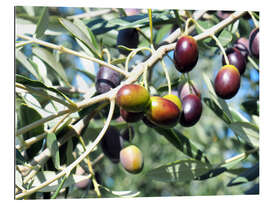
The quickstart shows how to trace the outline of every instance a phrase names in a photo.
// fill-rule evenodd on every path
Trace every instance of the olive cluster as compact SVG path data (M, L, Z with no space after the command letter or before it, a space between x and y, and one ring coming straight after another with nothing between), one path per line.
M259 28L255 28L250 34L249 39L243 38L239 38L236 42L232 48L227 48L226 53L228 58L229 64L226 64L224 55L222 59L223 66L218 72L215 79L214 85L215 91L218 96L223 99L230 99L236 95L240 87L241 80L240 76L244 74L246 68L247 58L249 54L259 59Z
M182 127L190 127L195 125L201 118L203 107L201 100L201 93L192 80L187 80L179 86L176 94L168 94L164 96L152 96L144 86L137 84L128 84L121 87L118 91L116 97L116 102L120 112L120 118L129 123L134 123L142 120L148 127L155 128L174 128L179 122ZM217 96L223 99L230 99L236 95L240 87L240 76L245 72L248 56L251 55L257 58L259 57L259 29L255 28L250 34L249 40L245 38L239 38L234 45L226 50L227 62L223 56L222 60L223 66L218 72L215 78L214 87ZM134 130L130 125L124 132L120 132L115 128L110 125L101 142L101 146L105 155L114 163L121 163L126 170L131 173L137 173L141 171L143 167L143 155L139 148L134 145L130 145L124 148L123 141L131 141L134 135ZM198 46L196 41L192 36L184 35L178 39L174 52L174 60L175 68L183 74L190 72L196 66L199 56ZM121 77L119 73L106 67L100 67L97 77L96 84L96 89L99 94L107 92L121 84ZM138 32L134 29L127 29L119 32L117 43L132 48L136 48L138 44ZM128 52L118 49L123 54L128 54Z

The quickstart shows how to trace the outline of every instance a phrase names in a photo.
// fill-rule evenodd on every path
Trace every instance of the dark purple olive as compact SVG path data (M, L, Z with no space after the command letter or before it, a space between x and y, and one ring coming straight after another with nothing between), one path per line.
M109 91L119 85L121 81L121 77L120 73L117 72L109 68L105 67L100 67L96 77L96 89L99 94L105 93Z
M242 75L244 72L246 68L246 60L245 58L238 49L234 48L230 48L226 50L226 53L230 64L235 66L239 71L240 74ZM223 55L222 60L223 65L226 65L225 59Z
M183 36L178 39L174 52L174 60L175 66L178 71L182 73L185 73L191 71L195 66L197 64L199 52L198 53L198 48L196 40L191 36Z
M215 79L214 86L215 91L218 96L223 99L230 99L235 96L238 91L240 87L240 74L238 70L235 66L231 65L224 65L219 71Z
M249 54L249 40L246 38L242 37L240 38L239 38L233 46L241 52L241 53L245 58L246 60Z
M116 127L110 126L107 130L101 141L101 147L105 155L114 163L118 163L119 161L120 152L122 148L123 145L122 140L120 136L120 133Z
M180 119L180 124L185 127L190 127L196 124L199 120L201 116L202 112L202 105L201 101L199 97L193 94L192 94L185 96L182 102L182 108L183 110Z
M117 46L119 46L121 45L132 49L137 48L137 47L139 43L139 36L138 31L134 28L126 28L128 29L119 30L117 38ZM131 52L125 49L120 48L118 49L121 54L127 55Z
M130 123L135 122L136 122L142 119L144 115L144 112L129 112L121 108L120 110L120 114L125 121Z
M255 30L254 28L250 34L249 39L249 48L250 52L254 57L259 58L259 28L255 28Z

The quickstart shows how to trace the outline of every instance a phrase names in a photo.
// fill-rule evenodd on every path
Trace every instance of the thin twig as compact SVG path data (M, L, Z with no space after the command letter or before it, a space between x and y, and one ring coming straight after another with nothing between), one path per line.
M82 58L95 62L101 65L109 68L122 74L126 77L130 76L124 71L116 66L107 63L94 57L89 56L78 52L67 48L63 46L59 45L56 45L52 43L47 42L37 39L33 38L23 35L17 35L17 37L27 40L29 40L33 41L33 43L39 44L46 47L57 50L61 52L67 53Z

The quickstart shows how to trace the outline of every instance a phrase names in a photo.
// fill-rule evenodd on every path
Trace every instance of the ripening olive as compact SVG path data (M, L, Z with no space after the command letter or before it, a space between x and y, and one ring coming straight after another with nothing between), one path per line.
M128 84L130 85L125 85L119 89L118 93L117 91L116 101L119 106L125 110L131 112L144 112L147 108L149 106L150 98L149 92L142 86L141 85L133 84Z
M196 124L199 120L201 116L202 112L202 104L200 99L197 95L193 94L191 94L184 97L182 102L183 108L183 110L180 119L180 124L185 127L190 127Z
M224 65L219 71L215 79L214 86L215 91L218 96L223 99L229 99L236 95L240 87L240 74L238 70L235 66L231 65Z
M180 112L182 109L182 105L180 99L175 95L173 94L169 94L162 97L171 101L175 104L176 104L179 109Z
M120 161L123 167L129 172L135 174L141 172L144 164L143 155L140 149L134 145L130 145L130 146L123 148L120 153Z
M174 61L176 69L182 73L185 73L191 71L195 66L197 64L199 52L198 54L198 48L196 40L191 36L183 36L178 39L174 52Z
M167 99L160 97L156 96L152 96L150 99L150 104L149 109L148 109L146 114L148 119L149 120L156 125L160 127L167 128L171 128L175 126L178 122L180 115L180 111L177 105L171 101Z

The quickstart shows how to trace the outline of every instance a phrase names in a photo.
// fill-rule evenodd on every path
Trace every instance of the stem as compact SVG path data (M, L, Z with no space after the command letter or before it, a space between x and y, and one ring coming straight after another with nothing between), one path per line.
M148 9L149 23L150 28L150 32L151 36L150 34L150 40L152 46L153 44L153 30L152 15L152 10L150 9Z
M33 41L31 40L27 41L21 42L16 43L16 48L18 48L22 46L26 46L25 45L33 43Z
M91 163L89 155L88 157L87 155L86 159L89 171L91 175L91 177L94 187L94 189L98 197L101 197L101 192L100 194L99 186L96 180L94 171ZM78 137L81 144L82 144L84 151L86 151L86 146L84 141L81 135L78 136Z
M60 184L55 192L51 198L52 199L56 199L56 198L58 195L64 184L68 177L67 175L65 176L64 176Z
M143 74L143 80L144 86L148 91L148 87L147 76L148 70L149 69L145 68Z
M165 74L166 79L168 84L168 94L171 94L171 84L170 77L168 71L168 70L163 59L161 59L161 62L163 70Z
M228 164L239 159L240 159L244 158L253 153L259 150L259 148L255 148L250 150L235 156L226 160L221 164L220 165Z
M103 61L93 57L80 53L62 46L57 45L50 43L37 39L33 38L23 35L16 35L19 37L26 40L32 40L33 42L34 43L39 44L43 46L57 50L61 52L67 53L82 58L95 62L101 65L109 68L122 74L126 77L130 76L124 71L116 66L107 63Z
M153 52L150 48L146 47L140 47L142 48L138 48L132 51L128 56L125 63L125 71L128 72L128 66L129 62L133 56L134 57L137 53L138 52L143 50L147 50L151 52L152 55L153 53Z
M190 22L194 20L192 18L188 18L187 22L186 20L185 28L184 35L188 35L188 27Z
M107 57L107 61L110 65L111 63L111 56L108 50L108 48L107 50L106 48L102 50L102 56L104 52L105 54L106 52Z
M224 48L218 39L215 35L211 35L211 37L215 40L221 51L224 57L226 64L229 65L230 63L228 57Z

